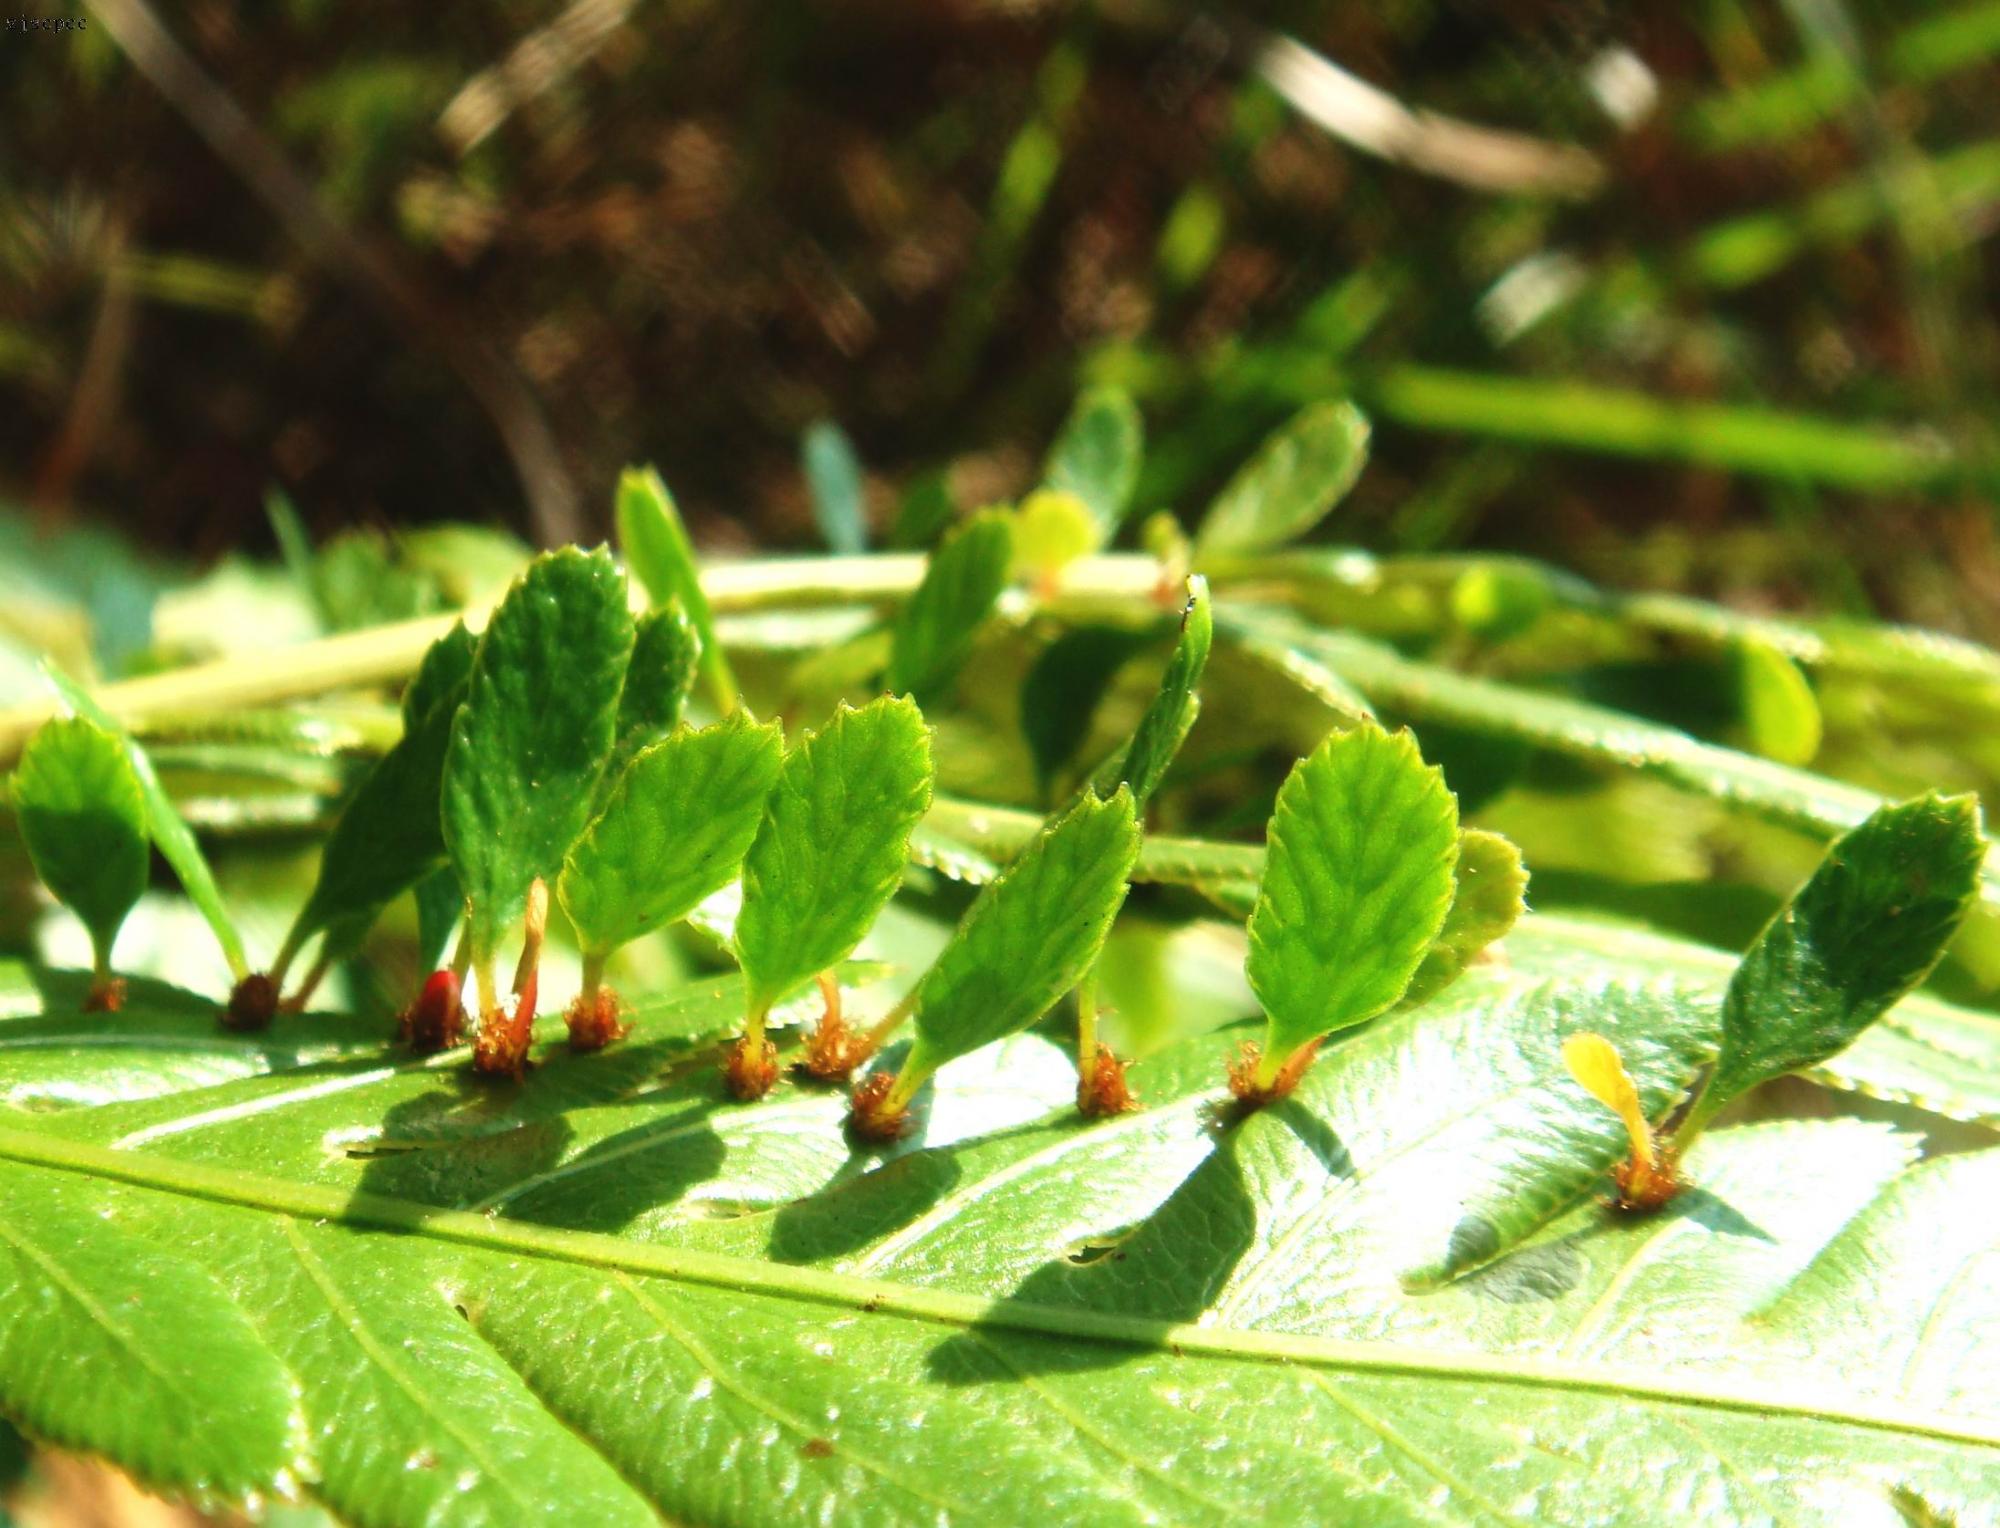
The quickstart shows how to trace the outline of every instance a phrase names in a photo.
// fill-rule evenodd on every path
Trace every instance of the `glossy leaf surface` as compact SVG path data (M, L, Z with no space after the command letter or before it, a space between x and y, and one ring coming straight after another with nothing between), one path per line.
M909 1065L925 1072L1030 1025L1080 980L1097 956L1124 897L1140 839L1130 794L1122 789L1107 799L1087 792L1025 847L1000 876L982 889L943 952L918 985L915 1000L916 1036Z
M635 638L623 577L606 552L585 553L572 549L539 558L510 591L481 636L465 700L457 712L443 770L443 833L469 909L474 960L488 960L504 928L518 913L535 878L552 879L587 821L593 796L613 743L619 696Z
M612 789L603 808L566 857L557 890L585 954L603 955L651 930L677 920L734 878L761 820L784 753L777 724L758 725L739 711L715 726L680 731L638 753Z
M1451 901L1459 832L1455 803L1438 770L1424 764L1412 737L1367 726L1332 736L1292 770L1280 792L1270 828L1259 896L1249 924L1248 977L1270 1021L1266 1056L1285 1055L1321 1035L1362 1022L1401 999L1445 920Z
M929 734L918 708L907 699L883 698L857 710L842 706L825 726L804 738L787 753L743 864L743 907L736 926L736 950L751 989L753 1006L761 1007L850 954L901 882L909 834L930 804L932 775Z

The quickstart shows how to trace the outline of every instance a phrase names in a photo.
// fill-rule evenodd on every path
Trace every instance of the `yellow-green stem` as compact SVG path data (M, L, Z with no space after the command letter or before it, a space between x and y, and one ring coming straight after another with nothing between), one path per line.
M1097 1035L1096 971L1094 966L1077 987L1078 1037L1078 1069L1080 1078L1088 1085L1096 1075L1098 1042Z
M748 1047L753 1049L764 1040L770 1005L768 1001L752 1003L746 1016L745 1029L745 1040Z
M597 953L585 952L582 957L581 970L582 994L586 1002L594 1001L603 983L603 978L609 952Z
M890 1035L906 1021L914 1009L917 989L913 987L891 1010L868 1031L868 1039L872 1049L879 1050Z
M916 1094L931 1074L931 1069L917 1070L907 1058L880 1107L880 1114L886 1118L894 1118L908 1110Z

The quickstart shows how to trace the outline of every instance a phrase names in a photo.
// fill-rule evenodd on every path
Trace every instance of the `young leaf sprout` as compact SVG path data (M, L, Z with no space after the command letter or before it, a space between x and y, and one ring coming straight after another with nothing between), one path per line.
M1683 1187L1678 1171L1677 1154L1670 1143L1659 1142L1642 1109L1636 1086L1614 1045L1602 1035L1581 1030L1564 1039L1562 1050L1565 1065L1576 1082L1622 1119L1630 1142L1630 1156L1613 1169L1617 1209L1637 1213L1651 1212L1667 1204Z

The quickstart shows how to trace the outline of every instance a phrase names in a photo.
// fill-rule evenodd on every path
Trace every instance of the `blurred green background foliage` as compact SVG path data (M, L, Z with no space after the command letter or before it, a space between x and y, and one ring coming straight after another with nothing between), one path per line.
M0 487L41 525L96 522L197 560L270 545L266 491L285 491L318 541L345 527L491 519L536 542L603 535L618 467L658 461L709 548L816 544L800 444L822 420L846 431L878 528L919 475L944 468L961 511L1032 485L1041 449L1083 382L1128 386L1149 419L1141 507L1196 508L1265 432L1308 399L1351 392L1376 420L1374 465L1323 537L1389 551L1504 546L1625 585L1681 588L1742 603L1905 618L1991 638L2000 622L2000 558L1994 554L1992 231L2000 204L2000 7L1989 0L1704 0L1677 6L1558 0L1286 3L1233 12L1136 0L730 5L606 0L468 6L119 0L80 7L84 31L0 37Z

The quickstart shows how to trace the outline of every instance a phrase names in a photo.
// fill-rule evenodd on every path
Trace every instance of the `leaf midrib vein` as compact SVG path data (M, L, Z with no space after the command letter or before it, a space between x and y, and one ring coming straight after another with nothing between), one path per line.
M270 1177L208 1164L157 1158L10 1127L0 1127L0 1159L202 1200L361 1229L423 1234L444 1242L746 1293L762 1294L956 1328L983 1327L1235 1362L1280 1364L1464 1383L1479 1382L1650 1400L1700 1409L1782 1416L2000 1450L2000 1420L1965 1419L1893 1403L1844 1405L1822 1399L1823 1379L1802 1388L1705 1374L1698 1385L1685 1373L1662 1374L1527 1356L1432 1350L1381 1342L1175 1323L1139 1316L982 1297L666 1245L625 1242L611 1236L535 1225Z

